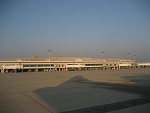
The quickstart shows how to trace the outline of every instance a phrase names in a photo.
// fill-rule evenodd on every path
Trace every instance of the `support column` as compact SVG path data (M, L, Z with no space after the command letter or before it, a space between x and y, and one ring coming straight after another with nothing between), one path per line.
M38 72L38 69L36 69L35 72Z
M7 68L5 72L8 73L8 72Z
M1 69L1 73L4 73L4 69Z
M18 72L17 71L17 69L14 69L14 73Z

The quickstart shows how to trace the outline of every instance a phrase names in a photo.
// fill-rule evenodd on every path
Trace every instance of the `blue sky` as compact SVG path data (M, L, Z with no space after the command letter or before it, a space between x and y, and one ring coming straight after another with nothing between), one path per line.
M101 52L104 52L104 57L109 58L128 58L128 53L131 53L131 59L133 59L133 55L136 55L136 61L150 61L150 0L0 0L0 58L17 57L33 57L37 52L40 57L48 57L48 50L51 49L52 50L51 55L56 57L61 55L66 56L97 57L95 58L101 57Z

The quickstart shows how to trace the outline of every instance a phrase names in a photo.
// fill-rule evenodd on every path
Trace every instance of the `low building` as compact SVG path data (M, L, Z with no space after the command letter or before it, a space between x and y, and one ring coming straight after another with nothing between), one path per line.
M0 72L4 73L9 72L22 72L39 71L65 71L82 70L90 70L107 69L117 69L128 68L132 68L136 65L135 64L133 60L123 59L102 59L98 58L80 57L53 57L49 58L21 58L5 59L7 58L0 59Z
M150 62L144 62L140 63L137 63L138 67L141 68L148 68L146 67L150 68Z

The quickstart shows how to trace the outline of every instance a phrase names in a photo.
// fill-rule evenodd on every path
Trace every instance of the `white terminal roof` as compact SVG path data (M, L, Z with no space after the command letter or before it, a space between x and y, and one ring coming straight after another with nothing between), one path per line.
M93 62L108 61L112 62L115 61L113 62L118 61L116 62L120 61L118 62L123 61L132 61L134 60L122 59L105 59L107 58L103 59L99 58L85 57L51 57L50 56L50 60L49 59L49 58L36 58L32 57L34 58L0 58L0 61L70 61L74 61L79 62L77 61L81 62L84 61Z

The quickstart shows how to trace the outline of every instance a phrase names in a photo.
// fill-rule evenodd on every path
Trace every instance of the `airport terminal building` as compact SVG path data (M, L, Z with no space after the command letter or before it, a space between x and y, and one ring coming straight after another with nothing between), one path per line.
M0 59L0 72L3 73L14 72L18 72L43 71L70 71L79 70L77 71L84 70L90 70L107 69L114 69L131 68L139 68L138 63L134 63L136 62L134 60L122 59L102 59L98 58L82 57L58 57L44 58L40 58L37 57L33 58L6 58ZM148 65L149 67L149 64Z

